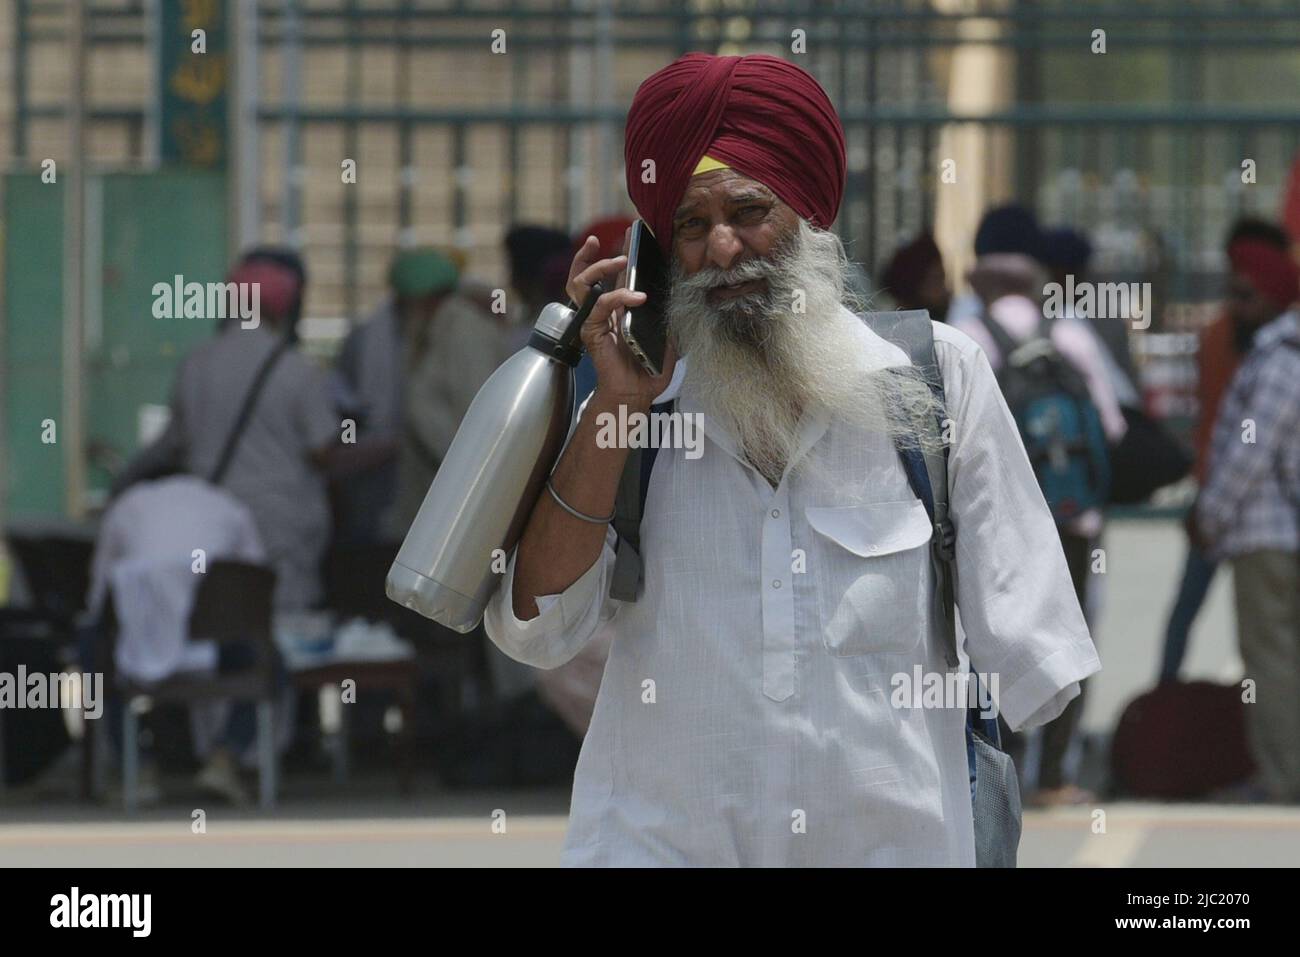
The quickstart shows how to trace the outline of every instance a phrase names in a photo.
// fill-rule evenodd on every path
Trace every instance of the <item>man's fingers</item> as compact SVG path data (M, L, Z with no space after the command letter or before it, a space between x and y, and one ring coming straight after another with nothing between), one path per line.
M589 265L571 279L565 290L576 304L580 305L593 284L598 280L617 275L626 267L626 257L621 256L611 259L600 260Z
M595 236L589 236L580 248L573 261L568 279L570 283L586 268L594 261L599 249L599 243Z
M635 292L621 288L603 294L599 297L587 321L587 327L601 327L608 326L610 319L619 310L626 307L639 305L645 300L645 294L641 292Z

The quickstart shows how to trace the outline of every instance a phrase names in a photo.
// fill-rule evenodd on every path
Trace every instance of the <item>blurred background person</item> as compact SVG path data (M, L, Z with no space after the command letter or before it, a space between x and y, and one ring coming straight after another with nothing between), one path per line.
M881 272L881 288L891 296L899 310L926 309L935 321L946 321L952 299L941 253L931 233L927 231L897 250Z
M1124 436L1125 425L1118 398L1106 370L1097 340L1078 317L1067 316L1044 321L1043 309L1044 289L1051 276L1044 259L1044 237L1033 214L1026 208L1012 204L987 211L975 235L976 262L968 278L980 306L978 312L957 317L954 323L982 346L996 373L1006 360L988 324L994 322L1016 342L1026 341L1044 330L1063 357L1083 377L1109 440L1114 443Z
M324 470L338 460L341 423L330 398L325 372L294 349L293 317L302 309L303 285L296 270L262 257L242 259L227 279L234 283L256 283L260 291L260 314L257 326L244 329L240 322L229 322L210 340L193 350L182 362L175 378L169 423L157 440L128 465L115 485L120 490L165 463L177 470L209 479L221 469L218 484L249 509L277 578L275 600L277 610L287 611L314 608L322 597L321 563L331 532ZM259 391L243 423L238 418L256 383Z
M1063 297L1064 315L1078 319L1093 334L1098 347L1097 351L1117 400L1122 408L1140 408L1142 403L1137 385L1138 377L1128 337L1128 320L1135 317L1103 317L1083 309L1068 297ZM1075 287L1090 281L1089 268L1092 255L1092 244L1082 232L1069 227L1056 227L1042 232L1042 259L1051 280L1065 289L1071 280Z
M1072 297L1062 296L1063 318L1078 320L1077 328L1093 335L1096 354L1100 360L1128 427L1141 415L1142 401L1137 385L1137 374L1129 345L1126 318L1100 317L1079 306ZM1090 281L1088 272L1093 246L1082 232L1066 226L1043 230L1041 236L1041 258L1050 280L1065 290ZM1089 576L1084 612L1091 624L1100 618L1104 577ZM1112 456L1111 481L1116 479L1116 456ZM1101 532L1093 540L1093 546L1101 544ZM1115 442L1114 449L1118 452L1122 438Z
M1204 487L1208 476L1211 442L1221 402L1242 358L1250 349L1259 325L1249 310L1243 310L1239 300L1229 297L1216 318L1200 334L1197 355L1197 417L1194 434L1194 473L1198 487ZM1217 563L1198 542L1195 526L1195 510L1194 506L1188 510L1185 528L1188 534L1187 553L1176 596L1166 627L1158 677L1162 683L1177 680L1186 656L1190 631L1203 605L1215 575ZM1240 241L1252 240L1264 243L1285 254L1290 248L1289 236L1279 225L1256 217L1242 217L1229 230L1225 250L1231 264L1233 247Z
M986 210L979 222L973 240L975 262L966 276L969 289L954 297L949 308L948 322L969 333L979 330L977 342L992 349L990 360L997 352L995 345L985 330L981 317L989 310L989 305L1006 295L1015 295L1036 302L1041 301L1047 274L1039 258L1042 253L1042 236L1036 218L1027 208L1017 204L1007 204Z
M183 672L233 673L252 665L255 651L248 643L189 642L189 619L201 575L194 572L194 550L202 549L204 564L224 559L262 565L266 556L250 509L225 490L198 476L181 474L134 484L111 504L100 527L92 563L88 610L94 623L82 637L81 656L86 670L107 671L103 656L109 627L113 628L114 672L144 686ZM203 763L194 780L197 786L241 806L249 800L239 777L239 756L252 746L255 734L254 703L207 702L191 707L192 736L196 753ZM139 796L144 803L159 799L156 767L147 750L142 756ZM110 737L120 754L122 743L121 698L110 686L107 716ZM112 622L108 621L108 602L112 602Z
M451 272L444 272L427 319L419 326L411 346L404 371L399 380L404 411L398 460L397 497L385 531L392 541L402 541L471 403L488 376L514 351L511 332L503 317L495 316L478 301L455 290L456 275L449 261L441 260Z
M337 539L342 545L401 541L400 519L392 513L397 506L399 458L405 432L404 404L411 370L423 361L425 352L434 345L430 329L434 315L446 298L456 291L460 269L450 257L432 248L418 248L397 252L388 271L389 295L364 322L359 323L345 339L334 369L341 392L355 409L358 438L373 444L372 465L338 481L339 497Z
M520 224L511 228L504 237L509 270L509 282L514 294L511 301L513 333L512 342L522 347L530 334L533 322L546 304L553 301L567 302L564 290L571 251L572 241L567 232L553 227L531 224Z
M279 305L284 312L282 322L287 338L294 343L299 342L299 328L303 313L307 283L307 271L302 257L294 250L287 247L275 245L259 245L250 249L241 256L241 262L246 265L265 263L286 270L292 276L293 290L286 303ZM233 316L227 316L219 321L217 328L220 332L237 319Z
M1004 337L1018 345L1040 336L1048 337L1062 359L1072 367L1086 385L1087 397L1095 408L1108 444L1119 443L1127 428L1093 333L1076 317L1046 319L1043 312L1044 287L1050 276L1043 261L1043 235L1033 214L1027 208L1012 204L987 211L975 235L976 262L967 278L980 303L980 311L959 313L952 323L981 345L1003 386L1007 357L998 340ZM1087 686L1085 681L1081 694L1072 700L1061 715L1043 727L1036 777L1036 791L1026 799L1037 806L1089 802L1093 795L1073 784L1068 766ZM1100 507L1092 507L1057 526L1080 606L1088 613L1091 554L1102 532L1103 516ZM1023 749L1024 741L1016 741L1017 749Z
M1255 698L1247 709L1247 725L1261 790L1257 797L1286 802L1300 802L1300 309L1300 269L1288 252L1261 238L1239 236L1230 247L1229 308L1241 334L1252 342L1228 388L1214 426L1206 484L1197 501L1191 535L1215 557L1232 561L1238 640L1247 678L1255 683Z

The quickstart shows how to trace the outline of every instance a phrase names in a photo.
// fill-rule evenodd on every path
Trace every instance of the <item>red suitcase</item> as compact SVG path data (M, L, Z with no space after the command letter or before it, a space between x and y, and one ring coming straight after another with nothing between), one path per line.
M1203 797L1214 790L1240 783L1255 770L1247 740L1241 685L1221 685L1204 681L1162 684L1134 699L1122 712L1111 746L1112 775L1118 790L1129 796L1170 799Z

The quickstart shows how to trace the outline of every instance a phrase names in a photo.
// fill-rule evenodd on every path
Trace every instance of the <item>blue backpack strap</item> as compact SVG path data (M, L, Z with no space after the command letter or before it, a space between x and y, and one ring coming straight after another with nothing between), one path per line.
M947 665L954 668L959 665L955 621L955 528L949 515L948 443L934 442L924 445L909 442L906 436L897 436L895 444L911 488L924 505L932 525L931 560L937 586L937 603ZM927 310L910 310L897 312L864 314L862 318L876 334L902 348L927 382L942 407L946 405L944 385L935 350L933 328ZM943 423L936 419L931 439L941 439Z
M627 602L637 602L643 588L644 572L640 551L640 530L650 478L658 452L658 447L651 446L641 449L630 449L616 495L613 526L618 536L615 564L610 583L610 597ZM651 414L670 411L674 403L671 400L651 406Z

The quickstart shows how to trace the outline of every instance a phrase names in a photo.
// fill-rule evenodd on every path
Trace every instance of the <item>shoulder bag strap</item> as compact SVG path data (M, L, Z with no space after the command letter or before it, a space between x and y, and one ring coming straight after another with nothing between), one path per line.
M239 441L254 410L257 401L273 368L291 345L290 340L284 337L260 367L246 395L234 424L224 444L216 465L208 480L214 485L219 485L228 469Z

